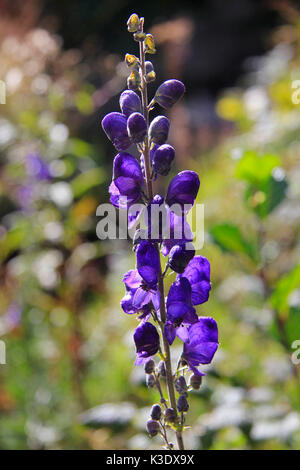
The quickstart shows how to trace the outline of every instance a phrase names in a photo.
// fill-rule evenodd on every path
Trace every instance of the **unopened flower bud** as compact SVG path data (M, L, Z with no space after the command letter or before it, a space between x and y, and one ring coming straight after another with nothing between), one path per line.
M175 151L173 147L167 144L165 144L155 148L152 152L150 150L150 156L152 164L153 169L155 173L165 176L169 173L173 161L175 157Z
M185 395L180 395L177 402L177 408L179 412L187 412L189 408L189 405Z
M133 33L137 31L139 27L139 23L140 21L138 15L134 13L129 18L127 22L128 31Z
M153 34L147 34L145 38L145 52L147 53L154 54L156 52L154 39L152 35Z
M166 377L166 372L165 365L164 361L160 361L158 365L158 372L161 377Z
M155 385L156 384L156 380L153 374L149 374L151 375L147 375L146 379L146 383L148 388L153 388Z
M135 31L133 38L134 36L134 40L138 42L142 41L146 38L146 34L144 32L140 31L136 32Z
M180 81L175 79L171 79L164 82L160 85L156 92L154 99L158 104L164 108L169 108L178 101L185 92L185 88L184 84Z
M157 435L157 434L160 430L160 425L158 421L151 419L150 418L147 422L147 430L151 437L153 437Z
M127 123L126 116L117 112L113 112L108 114L103 118L102 123L102 127L107 136L112 142L118 151L123 151L127 149L131 145L131 141L128 135L127 130Z
M147 361L144 366L144 370L146 374L150 374L154 371L155 365L155 364L154 360L151 359Z
M156 76L153 65L151 61L146 61L145 64L146 78L146 82L149 83L155 80L156 78Z
M158 117L154 118L150 125L149 130L149 135L151 140L155 143L161 145L165 143L168 137L169 130L170 124L169 119L164 116L156 116Z
M139 59L134 55L132 54L128 54L128 52L125 56L125 60L128 67L134 67L139 63Z
M141 113L135 113L131 114L128 118L127 123L127 129L130 139L131 137L132 142L137 143L143 142L147 134L147 125L146 121L144 117Z
M202 377L197 375L193 375L190 377L190 381L189 384L193 389L198 390L199 390L202 383Z
M186 244L175 245L171 248L168 259L168 264L171 269L177 273L183 273L186 267L195 254L195 251L192 243L189 243L189 249L186 248Z
M185 394L187 391L187 386L185 378L182 375L175 380L175 388L178 392L180 394Z
M141 82L140 73L135 70L133 70L129 76L127 80L127 85L130 90L135 90L139 89Z
M162 412L160 405L156 404L152 407L150 415L153 420L160 420Z
M172 408L167 408L165 411L164 416L166 421L170 423L172 423L176 421L177 415L176 410L175 410Z
M134 91L130 90L125 90L120 96L119 102L122 113L128 118L132 113L141 111L141 102L140 98Z

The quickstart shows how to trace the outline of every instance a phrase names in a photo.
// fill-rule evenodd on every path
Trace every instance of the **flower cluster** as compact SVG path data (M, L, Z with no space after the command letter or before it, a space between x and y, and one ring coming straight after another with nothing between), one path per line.
M128 210L129 224L138 226L139 211L130 215L130 208L137 203L145 203L146 209L147 230L137 228L134 243L136 258L136 269L128 271L124 276L125 295L121 301L122 310L128 314L136 314L139 322L134 334L136 350L136 365L144 365L148 386L157 388L160 395L160 403L153 406L147 428L150 435L161 434L169 450L175 446L168 441L167 430L169 426L175 430L179 449L183 449L182 432L184 428L184 415L189 409L187 398L189 389L199 389L203 374L197 367L210 363L218 347L218 329L215 320L210 317L198 317L195 307L207 301L210 293L210 265L207 259L196 255L192 242L193 236L186 217L194 204L200 187L198 174L189 170L178 173L170 182L165 197L153 194L152 183L159 175L166 176L169 172L175 157L175 149L167 143L170 124L168 118L162 115L157 116L149 124L149 114L156 105L168 109L180 99L186 90L183 83L175 79L167 80L159 86L153 99L148 103L146 84L156 79L152 62L146 60L146 54L156 53L153 35L143 32L144 19L132 14L128 21L128 29L139 44L139 58L132 54L126 54L125 60L131 71L127 82L128 88L120 96L120 112L109 113L102 121L103 130L118 152L114 159L112 181L109 188L111 204L119 208ZM176 337L183 342L183 349L175 375L173 374L170 348ZM164 279L168 270L178 274L165 298ZM192 373L188 387L184 374L188 368ZM164 397L162 381L166 380L168 399ZM131 152L135 145L140 155L138 160ZM160 357L160 364L155 364L154 357L157 353ZM166 260L162 270L161 253ZM175 390L180 394L176 402Z

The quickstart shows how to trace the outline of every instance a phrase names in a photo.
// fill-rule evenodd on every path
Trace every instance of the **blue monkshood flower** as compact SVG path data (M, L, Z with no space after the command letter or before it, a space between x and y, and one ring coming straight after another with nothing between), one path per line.
M149 287L153 287L157 285L159 272L160 272L160 262L159 253L154 244L147 240L143 240L138 246L136 252L137 266L137 270Z
M164 108L169 108L177 102L181 98L185 91L185 85L180 81L175 79L171 79L162 83L157 90L154 99L158 104Z
M151 141L155 143L160 145L165 144L168 138L169 129L170 127L170 123L168 119L164 116L157 116L157 117L153 119L150 125L149 130L149 136Z
M144 364L147 360L158 352L159 348L159 335L154 325L148 322L143 321L136 329L134 333L134 339L136 347L137 357L134 365L140 365Z
M143 142L147 134L147 125L146 121L144 117L141 113L136 112L131 114L128 118L127 123L127 130L130 138L132 142L136 143L140 143Z
M170 183L167 191L166 202L170 207L173 205L178 204L184 209L183 205L193 205L195 201L200 185L200 181L198 176L196 172L188 170L179 173L172 179Z
M197 366L204 364L209 364L212 360L215 353L218 347L218 329L216 321L210 317L199 317L197 322L188 327L188 331L187 338L185 339L182 357L186 362L195 375L199 376L206 375L197 369Z
M191 296L192 290L189 281L185 278L181 278L172 283L170 288L167 299L167 322L171 323L176 326L178 326L182 323L192 323L197 321L197 317L195 309L192 304Z
M145 214L145 221L148 228L148 239L154 242L161 242L163 238L163 235L167 221L167 208L164 203L164 198L158 194L153 197L152 201L148 204L147 209L147 214Z
M150 153L151 163L152 161L152 167L155 173L165 176L168 174L171 168L171 165L175 157L175 151L173 147L167 144L165 144L160 146Z
M134 91L130 90L125 90L120 96L119 102L122 113L128 118L132 113L137 112L141 112L141 102L140 98Z
M38 180L44 180L48 181L52 179L52 177L48 164L37 154L29 154L26 158L26 168L28 175L32 176Z
M155 309L159 309L159 302L160 304L159 294L156 286L152 287L149 286L140 275L137 270L131 270L124 274L123 281L125 285L126 291L125 295L121 301L121 306L125 313L130 314L134 314L140 312L141 314L140 318L147 318L151 315L151 310Z
M113 205L120 208L127 208L141 199L143 186L143 177L140 165L136 159L131 155L125 152L121 152L114 157L113 170L113 180L109 188L111 196L110 200Z
M127 119L125 115L117 112L113 112L108 114L103 118L102 123L102 127L107 136L112 142L115 147L118 151L123 151L127 149L131 145L131 141L128 135L127 130Z
M182 243L172 247L169 254L168 260L168 264L170 268L174 271L178 273L183 273L185 269L194 256L195 254L195 249L191 243L185 244L187 243Z
M193 305L198 305L203 303L207 301L209 297L209 293L211 289L210 278L210 264L208 260L204 257L200 256L195 256L189 263L184 272L176 278L185 278L189 280L192 290L192 301Z

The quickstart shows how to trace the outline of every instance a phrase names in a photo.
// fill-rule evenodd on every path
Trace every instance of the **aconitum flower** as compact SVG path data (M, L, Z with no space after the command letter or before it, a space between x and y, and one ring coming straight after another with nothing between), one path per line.
M192 323L197 321L197 317L195 309L192 304L191 296L192 290L189 281L185 278L180 278L171 285L167 299L167 321L178 326L183 322L186 323Z
M178 276L178 278L185 278L189 280L191 286L192 292L192 301L193 305L198 305L203 303L207 301L209 297L209 293L211 289L210 278L210 264L208 260L204 257L200 256L195 256L189 263L183 273Z
M134 339L136 347L137 356L135 364L138 365L144 364L147 360L158 352L159 348L159 335L154 325L149 322L143 322L136 328L134 335Z
M149 286L141 276L137 270L130 270L124 275L123 280L125 285L126 291L125 295L121 301L121 306L125 313L130 314L134 314L139 312L142 314L139 318L148 318L153 308L158 309L159 307L159 296L156 285Z
M171 79L162 83L157 90L154 99L158 104L164 108L169 108L173 105L181 98L185 91L185 85L180 81L175 79Z
M152 287L156 285L158 281L158 277L160 270L160 263L159 254L157 249L154 244L144 239L138 246L136 252L137 266L137 270L148 286Z
M168 138L168 136L170 124L169 119L164 116L156 116L158 117L154 118L150 125L149 130L149 136L151 141L155 143L160 145L165 144Z
M206 375L195 368L201 364L209 364L212 360L215 353L218 347L218 329L216 321L210 317L199 317L197 322L188 327L188 337L184 343L182 358L186 361L189 367L195 375L201 376Z
M163 233L167 223L168 223L167 218L168 213L167 208L164 203L164 198L158 194L153 197L152 201L148 204L147 209L147 218L146 222L148 227L148 239L154 242L161 242L163 238Z
M168 227L167 225L168 233L165 229L163 244L162 242L162 249L161 251L164 256L168 255L172 247L176 245L193 241L193 234L190 227L189 223L187 222L185 214L181 214L179 215L172 211L167 206L167 213Z
M113 180L109 188L109 191L111 195L111 203L117 207L126 208L138 201L142 197L143 179L142 171L138 162L132 155L125 152L123 152L116 155L113 165Z
M152 167L155 173L166 176L170 172L171 165L175 157L175 151L173 147L167 144L159 146L154 150L150 156L152 164Z
M147 124L145 119L143 115L137 112L131 114L128 118L127 123L127 129L129 136L134 143L139 143L143 142L147 134Z
M113 112L108 114L103 118L102 123L102 127L107 136L112 142L115 147L118 151L123 151L127 149L131 145L131 141L128 135L127 130L127 119L125 115L117 112Z
M172 179L169 185L167 192L166 200L167 204L171 207L172 205L179 204L184 209L183 205L193 205L195 201L200 185L200 181L198 176L196 172L188 170L179 173Z
M186 267L191 260L195 254L195 250L192 244L187 245L184 243L179 245L175 245L170 251L168 259L168 264L170 268L174 271L178 273L183 273Z
M125 90L120 96L119 102L122 113L128 118L131 114L137 112L141 112L141 101L138 95L134 91L130 90Z

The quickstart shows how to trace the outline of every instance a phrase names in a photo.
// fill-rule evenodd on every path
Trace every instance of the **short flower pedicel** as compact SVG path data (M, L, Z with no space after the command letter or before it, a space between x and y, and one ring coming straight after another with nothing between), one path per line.
M175 156L175 150L167 142L170 124L166 116L158 116L149 123L149 114L156 104L166 109L174 105L185 92L184 84L176 79L167 80L159 86L152 101L148 102L147 84L156 79L153 63L146 61L146 54L154 54L156 50L153 35L144 33L144 19L133 13L127 22L128 30L139 44L139 58L132 54L126 54L125 59L130 71L127 83L129 89L122 92L119 103L121 112L112 112L105 116L102 122L103 129L119 153L114 157L112 182L109 188L112 204L119 208L129 210L135 203L146 202L147 230L137 229L134 239L134 248L136 256L136 269L125 273L123 280L126 292L120 304L126 314L136 314L139 324L134 333L134 340L136 348L136 365L144 365L148 387L156 387L161 402L153 405L146 427L151 437L160 434L164 441L166 449L173 450L175 445L169 442L168 432L171 427L175 431L178 449L184 450L182 434L184 430L185 414L189 410L188 391L200 389L203 374L197 367L211 362L218 347L218 329L215 320L210 317L198 317L195 306L208 301L210 289L210 267L208 259L196 255L192 244L193 236L185 217L194 204L200 185L199 176L193 171L182 171L171 180L165 197L153 194L152 181L160 175L165 176L169 173ZM171 347L176 337L183 342L183 352L179 359L177 370L173 374L171 359ZM169 269L178 274L165 300L164 276ZM137 146L140 156L139 160L129 153L132 144ZM184 375L188 369L192 371L188 387ZM161 263L161 254L168 258L163 271ZM156 363L154 358L158 354L161 362ZM160 216L155 217L155 209ZM167 390L166 398L164 382ZM128 211L129 222L131 216Z

